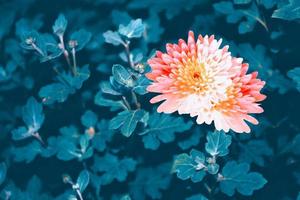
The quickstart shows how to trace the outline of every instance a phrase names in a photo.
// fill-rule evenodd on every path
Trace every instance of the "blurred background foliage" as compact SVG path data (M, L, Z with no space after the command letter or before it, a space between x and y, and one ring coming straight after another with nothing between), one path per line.
M300 0L227 0L221 1L199 0L57 0L50 1L40 0L0 0L0 39L0 141L1 145L0 182L0 198L8 200L87 199L185 199L189 200L220 199L300 199L300 122L299 118L300 66L300 39ZM260 125L252 127L252 134L242 134L215 132L211 126L196 125L193 119L175 114L169 115L156 113L156 106L149 105L150 94L145 90L149 82L144 75L148 70L147 61L157 49L165 51L165 44L182 38L186 39L189 29L198 34L214 34L216 38L223 38L223 45L229 45L232 55L244 58L250 65L250 71L259 71L259 77L267 82L263 92L269 97L263 103L265 112L259 116Z

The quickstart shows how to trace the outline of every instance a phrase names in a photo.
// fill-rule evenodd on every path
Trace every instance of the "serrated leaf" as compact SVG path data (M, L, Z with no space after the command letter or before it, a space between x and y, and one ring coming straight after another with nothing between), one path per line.
M136 110L132 111L126 110L120 113L115 117L111 120L109 125L110 129L116 129L120 128L122 134L127 137L131 136L131 135L134 131L136 127L138 122L141 122L146 113L144 110Z
M99 172L104 172L104 173L101 177L102 185L106 185L110 183L115 179L121 182L125 181L128 175L128 173L134 171L136 167L137 162L134 160L130 158L126 158L120 159L116 156L111 154L107 154L103 157L95 157L95 159L93 167L94 171Z
M230 146L231 142L231 136L226 134L222 131L216 131L212 132L209 132L207 136L207 143L205 144L205 148L207 152L208 153L212 156L223 156L227 155L229 151L228 148Z
M160 144L160 142L167 143L174 141L176 132L183 132L191 128L192 124L192 122L190 121L186 123L181 117L176 117L176 118L169 115L164 114L160 114L155 112L149 116L148 125L143 132L139 134L143 136L143 141L145 148L154 150L158 148Z
M182 150L186 150L190 148L199 144L200 140L201 136L202 138L202 133L198 130L196 130L196 131L192 133L192 134L188 139L178 142L178 145Z
M136 84L133 89L134 92L140 95L144 95L149 92L146 89L150 83L149 79L147 79L144 75L142 76L137 80Z
M134 84L132 76L126 68L121 65L117 64L114 64L112 68L112 73L115 81L119 83L121 85L128 87L132 87Z
M112 44L116 46L120 45L121 44L125 45L125 43L120 36L118 32L109 31L105 31L107 32L103 33L103 37L105 38L105 42Z
M95 133L94 137L92 140L92 144L95 149L101 152L105 150L106 148L107 143L110 142L114 134L114 131L110 130L108 126L109 126L109 122L105 120L101 120L101 121L97 123L97 130L101 130L100 131Z
M249 164L245 163L238 164L238 163L234 161L231 161L226 163L222 170L222 177L220 180L220 187L221 191L229 196L233 196L235 192L235 190L244 195L248 196L252 195L254 191L262 188L267 182L267 180L260 174L256 172L249 172L250 166L249 168Z
M118 31L120 34L125 36L130 39L131 38L137 38L141 37L144 32L145 28L145 25L143 24L141 19L137 19L135 20L131 20L129 24L126 26L125 26L121 24Z
M58 81L55 83L50 84L45 86L41 88L39 92L39 96L43 99L43 103L48 105L57 102L61 102L59 103L66 101L69 95L73 94L82 87L83 83L89 78L90 74L89 67L88 65L84 65L82 68L78 68L76 76L73 76L70 72L66 73L66 72L60 74L62 75L58 76L57 77Z
M150 197L152 199L163 199L162 196L162 191L160 190L167 190L171 182L170 169L171 168L170 163L164 163L156 167L141 168L137 171L135 180L129 184L132 196L132 199L147 199L146 196Z
M205 157L203 153L199 151L192 149L189 155L185 153L177 155L173 164L173 172L177 173L177 177L183 180L186 180L190 178L194 183L202 181L206 173L204 170L206 168L205 163Z
M239 155L239 160L242 162L246 162L250 164L253 162L258 165L262 167L263 167L265 162L264 160L264 156L266 157L270 157L273 155L273 151L267 143L266 141L262 140L251 140L246 144L240 144L241 149L241 153Z
M232 2L224 1L216 3L213 6L216 11L222 14L227 15L226 20L229 23L236 23L241 22L238 27L238 29L240 34L244 34L250 32L254 29L254 27L257 22L263 26L267 31L269 29L268 28L265 22L261 16L255 3L253 2L250 7L245 8L237 9L234 7Z

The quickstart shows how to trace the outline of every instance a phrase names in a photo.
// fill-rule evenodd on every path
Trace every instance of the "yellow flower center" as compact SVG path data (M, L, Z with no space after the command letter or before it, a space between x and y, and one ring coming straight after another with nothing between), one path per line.
M172 71L173 75L174 75L176 80L174 84L177 89L177 91L181 93L182 94L200 94L208 90L209 82L210 84L211 80L206 72L205 67L205 63L200 63L195 59L188 59L188 60L176 69Z

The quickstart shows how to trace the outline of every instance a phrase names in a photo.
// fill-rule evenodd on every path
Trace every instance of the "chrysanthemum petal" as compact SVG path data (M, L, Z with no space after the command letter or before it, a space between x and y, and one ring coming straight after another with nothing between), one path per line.
M152 71L145 76L154 82L146 89L150 92L158 93L158 95L150 100L151 104L163 101L158 108L158 112L171 113L178 111L179 114L188 114L192 117L197 117L196 121L199 125L204 123L209 124L214 123L216 129L227 131L232 130L239 133L245 132L249 133L250 129L247 123L258 124L258 121L253 117L249 115L264 112L259 103L267 97L259 92L264 87L265 82L257 78L258 72L247 73L249 67L247 63L243 63L243 59L232 57L228 50L228 46L221 47L222 39L216 40L214 35L210 36L204 36L198 35L196 42L193 31L189 31L187 42L182 39L178 39L178 44L166 44L167 53L157 51L155 56L147 61L150 66Z

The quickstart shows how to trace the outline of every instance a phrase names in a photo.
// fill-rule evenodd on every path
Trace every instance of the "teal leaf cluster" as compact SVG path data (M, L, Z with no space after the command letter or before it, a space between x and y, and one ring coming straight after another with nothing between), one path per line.
M66 101L69 95L73 94L82 87L83 83L89 78L90 74L89 66L87 65L82 66L84 67L78 68L77 74L75 77L73 76L69 73L64 72L57 76L57 81L54 83L52 83L41 88L39 92L39 96L43 99L43 103L48 105L51 104L58 102L60 103Z
M133 172L136 168L137 162L131 158L126 158L120 159L116 156L112 154L107 154L103 157L95 157L94 166L93 165L93 170L98 173L102 173L101 178L101 182L104 186L105 185L109 184L115 179L120 182L121 182L125 181L127 177L129 172Z
M185 180L191 178L192 181L196 183L202 181L206 173L205 170L206 166L205 165L205 157L203 153L199 151L193 149L192 151L191 149L190 155L184 153L177 156L176 157L173 166L173 171L177 173L178 178Z

